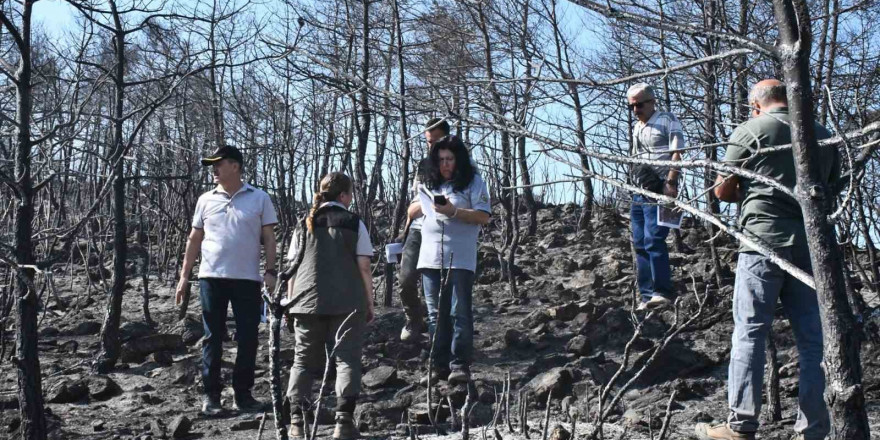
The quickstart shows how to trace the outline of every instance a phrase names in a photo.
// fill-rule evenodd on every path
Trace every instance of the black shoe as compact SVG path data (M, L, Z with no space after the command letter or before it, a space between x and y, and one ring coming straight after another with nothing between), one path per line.
M201 413L206 416L216 416L222 413L224 410L221 403L220 395L205 395L203 400L203 404L201 409Z
M259 412L265 410L265 404L253 398L250 393L244 394L234 396L233 409L240 412Z

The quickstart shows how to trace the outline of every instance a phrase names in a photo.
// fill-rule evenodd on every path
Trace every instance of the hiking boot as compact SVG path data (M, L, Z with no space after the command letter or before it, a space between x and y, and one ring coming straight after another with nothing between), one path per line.
M464 368L455 369L448 375L447 380L450 384L465 384L469 383L471 378L469 370Z
M315 421L313 413L310 411L306 412L305 419L301 410L297 409L295 413L291 410L291 424L287 435L292 439L306 438L306 428L311 429Z
M265 410L265 404L257 400L249 393L243 393L234 395L233 409L240 412L259 412Z
M336 412L336 422L333 434L333 439L355 439L360 438L360 433L354 423L352 412Z
M426 330L426 325L422 319L412 320L407 317L406 323L401 331L400 337L401 341L408 342L408 341L415 342L421 342L423 339L422 333Z
M647 308L651 310L660 309L664 308L672 302L667 298L663 296L655 294L646 304L645 302Z
M294 440L304 438L306 437L304 426L302 423L298 424L291 423L288 432L288 437Z
M201 410L201 413L206 416L216 416L220 414L224 411L219 394L210 394L204 396L203 403Z
M713 426L705 423L698 423L695 428L695 435L701 440L755 440L755 432L738 432L731 429L727 423L724 423Z
M435 385L441 381L446 381L450 374L450 370L441 370L439 371L433 371L431 378L431 382ZM428 375L426 374L420 379L419 384L422 386L427 386L428 382Z

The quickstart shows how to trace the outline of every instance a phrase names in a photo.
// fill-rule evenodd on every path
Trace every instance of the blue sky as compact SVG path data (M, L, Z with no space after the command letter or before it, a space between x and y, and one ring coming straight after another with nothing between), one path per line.
M53 36L58 36L58 33L70 28L75 24L75 10L66 2L62 0L42 0L34 3L33 16L35 22Z

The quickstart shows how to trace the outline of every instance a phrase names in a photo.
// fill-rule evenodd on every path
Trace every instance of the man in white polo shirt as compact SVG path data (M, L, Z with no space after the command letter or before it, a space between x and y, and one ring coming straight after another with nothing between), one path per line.
M278 221L274 208L268 195L241 180L243 159L239 150L231 146L223 146L201 161L204 166L213 166L213 176L217 187L201 195L197 202L176 294L177 304L181 303L194 263L200 252L202 256L199 273L200 296L204 329L202 377L205 395L202 411L204 415L216 415L222 412L220 396L223 388L221 377L222 343L225 334L228 304L232 304L236 327L237 352L233 374L234 409L245 412L260 411L264 405L252 397L251 390L254 382L258 329L262 310L261 283L265 282L268 289L273 290L276 280L276 242L273 228ZM265 249L267 270L260 274L261 244Z

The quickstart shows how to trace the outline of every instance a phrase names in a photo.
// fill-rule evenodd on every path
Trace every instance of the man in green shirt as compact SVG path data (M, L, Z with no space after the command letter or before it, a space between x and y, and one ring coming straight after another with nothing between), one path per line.
M823 398L825 379L821 364L823 356L823 343L818 301L815 291L781 269L766 257L745 245L741 245L738 259L733 301L734 326L728 376L729 415L726 423L714 426L698 423L695 434L701 439L755 439L761 407L765 358L765 342L773 321L777 299L781 301L796 338L800 370L799 383L799 412L794 428L800 440L824 439L830 431L829 414ZM801 208L795 199L766 184L734 175L726 176L718 175L714 194L723 202L741 202L739 225L748 237L769 248L802 270L812 273ZM771 178L790 189L797 183L792 149L773 152L761 152L765 148L792 143L785 85L777 80L765 80L756 84L750 92L749 101L753 107L752 118L738 127L732 134L725 158L726 162ZM821 147L820 162L822 177L830 184L840 177L840 160L836 148ZM828 130L816 124L816 134L819 139L831 137Z

